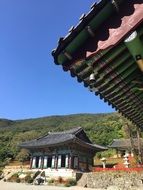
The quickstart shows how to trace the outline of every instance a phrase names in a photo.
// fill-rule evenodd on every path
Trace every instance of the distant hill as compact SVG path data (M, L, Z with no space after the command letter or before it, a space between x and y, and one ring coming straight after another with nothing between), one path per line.
M107 145L115 138L120 138L124 136L124 130L125 120L120 114L116 113L110 113L108 114L78 114L62 116L52 116L32 119L18 120L13 121L11 120L4 119L0 119L0 162L4 162L6 159L11 158L15 158L19 152L19 148L18 145L19 143L24 141L33 139L46 134L50 131L60 131L70 129L79 126L83 127L90 139L95 143L101 144L103 145Z
M13 124L14 122L14 121L6 119L0 119L0 128L4 128L9 126Z

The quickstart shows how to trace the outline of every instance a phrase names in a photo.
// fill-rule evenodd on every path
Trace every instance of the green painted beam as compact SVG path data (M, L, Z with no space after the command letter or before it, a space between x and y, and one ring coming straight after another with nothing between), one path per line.
M116 76L109 80L108 79L106 83L101 85L101 86L98 87L99 91L103 91L105 88L105 92L108 91L108 92L113 90L114 87L114 89L119 87L119 83L121 83L123 79L127 78L129 76L135 71L135 69L133 66L131 67L119 76ZM121 77L123 78L121 79L120 77Z
M112 93L115 89L119 94L119 90L120 91L127 87L130 82L136 77L132 74L133 75L129 75L129 76L125 78L124 82L124 84L122 80L119 84L118 82L118 87L115 85L113 85L110 89L110 90ZM109 91L109 89L104 89L106 90L102 91L105 95L108 95ZM122 87L121 89L120 83L122 83Z
M116 72L117 69L118 71L118 67L122 66L126 60L127 61L130 57L130 54L129 53L123 54L122 55L115 59L109 64L109 68L111 68L109 70L105 68L104 70L101 71L103 72L99 71L99 75L105 77L105 79L107 75L108 79L110 74L110 76L115 72ZM105 71L105 75L104 73Z
M128 56L124 56L124 58L120 58L122 59L116 61L115 59L114 61L114 65L117 67L113 67L113 65L111 69L110 65L108 70L108 66L105 71L104 70L100 76L102 76L106 81L110 81L113 80L115 77L110 77L115 75L114 74L115 72L118 76L119 75L130 67L133 63L132 58L129 57L129 53ZM109 79L111 78L111 80Z
M139 36L137 32L136 31L134 32L127 38L126 38L124 42L129 51L133 57L136 62L136 57L137 55L141 55L142 59L143 57L143 43L141 41Z

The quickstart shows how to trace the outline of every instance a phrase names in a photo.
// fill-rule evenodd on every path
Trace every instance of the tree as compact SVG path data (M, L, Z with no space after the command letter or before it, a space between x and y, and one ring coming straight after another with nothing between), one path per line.
M17 160L21 162L23 162L29 160L30 156L29 151L25 149L21 149L21 150L16 157L16 161Z

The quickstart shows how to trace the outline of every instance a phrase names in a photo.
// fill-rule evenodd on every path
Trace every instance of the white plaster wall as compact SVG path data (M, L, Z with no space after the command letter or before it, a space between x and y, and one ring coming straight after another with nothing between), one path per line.
M38 171L45 171L45 174L47 178L54 178L54 179L59 177L66 178L75 178L76 176L76 172L74 170L70 169L63 169L65 168L61 169L53 169L50 168L46 169L42 169L44 170L38 169L33 169L31 170L35 172Z
M44 169L46 176L46 177L53 178L58 178L59 176L65 178L71 178L75 177L75 172L71 169L63 169L65 168L61 169L52 169L48 168L50 169Z

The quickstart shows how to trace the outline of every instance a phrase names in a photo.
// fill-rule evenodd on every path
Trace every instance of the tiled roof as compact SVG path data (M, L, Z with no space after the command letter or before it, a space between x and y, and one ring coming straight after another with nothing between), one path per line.
M143 16L142 12L143 8L143 0L103 0L99 3L94 5L89 13L83 16L77 26L73 27L65 38L60 38L57 48L52 53L56 64L61 65L64 71L70 71L71 77L77 77L77 81L80 82L92 92L98 96L118 111L137 126L141 128L143 127L143 76L143 68L141 70L140 64L143 67ZM89 80L92 73L94 76L94 80Z
M131 148L131 140L129 139L114 139L113 142L107 147L114 148L119 148L123 149L127 148ZM135 138L133 140L133 144L137 149L138 145L138 140L139 139ZM140 139L140 142L143 147L143 139Z
M79 19L79 23L75 26L71 26L70 30L69 28L69 33L64 37L60 37L59 41L58 39L58 44L57 48L52 51L52 55L53 54L55 59L55 63L58 63L57 59L57 55L71 42L72 42L73 39L86 27L87 23L89 23L102 9L109 0L101 0L103 1L98 1L98 3L95 2L95 3L91 5L91 10L86 14L82 14Z
M39 147L52 146L67 142L71 142L74 138L74 135L70 134L50 134L48 135L43 137L43 138L41 137L37 139L22 143L20 146L23 147Z
M76 134L80 132L82 130L84 130L80 127L77 127L69 130L57 132L49 132L49 134Z
M47 135L33 140L21 143L20 146L22 148L35 148L50 147L57 146L70 143L75 143L87 148L95 150L106 150L106 147L101 146L96 144L89 143L85 141L82 139L78 138L77 134L79 134L84 131L83 130L81 127L77 127L79 128L74 128L70 130L61 132L51 132Z

